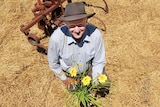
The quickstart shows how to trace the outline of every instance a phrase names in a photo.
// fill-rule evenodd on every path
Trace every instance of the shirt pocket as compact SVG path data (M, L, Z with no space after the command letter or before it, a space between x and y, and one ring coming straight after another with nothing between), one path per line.
M71 66L73 61L73 54L71 53L69 54L63 54L61 57L65 64L69 66Z
M94 57L94 52L92 52L86 51L85 54L86 62L92 63L91 62L91 61Z

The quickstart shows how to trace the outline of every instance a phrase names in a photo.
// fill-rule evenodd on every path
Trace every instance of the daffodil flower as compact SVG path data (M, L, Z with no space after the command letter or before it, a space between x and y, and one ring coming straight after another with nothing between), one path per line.
M71 77L76 77L77 75L77 71L75 67L73 67L73 69L72 67L70 71Z
M82 82L84 86L89 85L91 81L91 77L89 76L87 76L83 78L82 81Z
M107 76L103 74L98 77L100 83L104 83L107 79Z

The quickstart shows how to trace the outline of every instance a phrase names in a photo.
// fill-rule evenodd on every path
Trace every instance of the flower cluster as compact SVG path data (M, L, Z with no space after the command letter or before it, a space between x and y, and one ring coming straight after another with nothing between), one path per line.
M74 80L74 81L71 88L69 89L69 93L70 91L77 100L78 98L78 103L83 107L88 107L89 105L93 105L98 107L102 107L101 106L98 102L97 104L96 98L97 99L95 95L98 92L102 90L100 89L104 89L108 91L109 91L109 88L111 84L107 80L107 76L104 74L102 74L97 77L93 80L92 79L88 74L87 76L87 71L85 71L81 74L78 75L77 72L76 67L73 67L70 71L68 75L69 76ZM108 94L106 93L104 92L104 94Z

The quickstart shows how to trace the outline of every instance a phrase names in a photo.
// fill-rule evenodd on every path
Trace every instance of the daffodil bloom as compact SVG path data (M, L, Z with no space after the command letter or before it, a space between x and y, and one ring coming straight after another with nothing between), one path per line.
M73 67L73 69L72 67L70 71L71 77L76 77L77 75L77 71L75 67Z
M107 76L103 74L98 77L100 83L104 83L107 79Z
M89 76L87 76L83 78L82 81L82 82L84 86L89 85L91 81L91 77Z

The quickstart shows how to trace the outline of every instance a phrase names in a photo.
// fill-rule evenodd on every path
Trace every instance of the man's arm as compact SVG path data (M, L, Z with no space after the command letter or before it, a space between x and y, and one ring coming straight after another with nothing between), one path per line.
M48 49L48 60L50 69L54 72L56 76L57 76L62 80L66 80L67 78L65 74L63 73L59 60L59 50L60 52L59 46L60 48L58 41L57 41L55 36L57 36L57 35L53 33L50 39Z
M104 42L102 36L102 35L99 30L97 30L95 35L93 36L95 36L94 41L95 39L95 45L94 43L96 51L95 56L92 62L93 67L92 68L92 76L94 80L98 75L99 75L103 73L105 63L106 63L105 51Z

